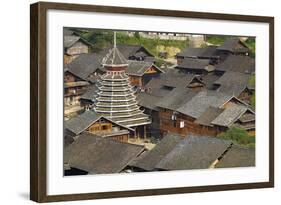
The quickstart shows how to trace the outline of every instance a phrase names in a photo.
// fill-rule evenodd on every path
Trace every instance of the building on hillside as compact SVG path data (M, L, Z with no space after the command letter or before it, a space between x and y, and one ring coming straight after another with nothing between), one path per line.
M238 55L247 56L250 54L250 50L246 44L238 38L237 37L235 38L230 38L226 39L226 41L221 45L217 47L217 49L222 60L223 60L229 55Z
M214 71L215 68L213 64L212 66L209 59L205 59L189 58L185 58L181 61L182 62L175 67L177 69L178 69L183 72L186 73L201 75L206 75L206 74L211 72Z
M254 74L255 72L255 59L252 58L248 56L236 55L230 55L222 62L215 66L215 73L219 75L221 75L226 72L228 71L244 73L249 74Z
M89 54L82 54L77 58L67 65L64 67L66 67L68 72L76 76L85 81L88 81L94 84L98 77L98 76L104 73L101 63L103 57L102 53L91 53Z
M68 29L64 29L64 63L65 65L69 63L79 56L79 55L89 53L90 48L91 44L77 35L72 31Z
M147 115L143 113L143 112L138 105L132 86L130 84L129 77L125 72L128 66L128 62L127 61L115 45L103 59L103 66L106 71L106 73L100 77L97 84L98 90L97 90L93 108L97 113L102 115L122 125L135 129L135 136L143 137L146 138L146 126L152 122Z
M64 172L65 176L79 174L77 175L86 174L105 174L118 173L123 172L130 162L134 160L138 156L145 150L144 146L126 143L121 142L107 138L102 138L98 136L88 133L84 133L79 135L75 141L64 149Z
M72 62L65 66L64 73L64 99L66 108L69 106L80 106L81 102L80 101L81 96L85 94L95 84L98 77L102 72L100 61L101 61L101 56L97 54L81 54L81 55L72 61Z
M155 60L155 59L154 55L149 52L146 48L140 45L132 45L120 44L118 45L117 46L118 50L120 51L126 60L146 61L150 62L154 62Z
M90 83L84 80L70 72L68 71L70 70L66 69L64 71L64 105L67 110L68 107L79 106L80 104L80 100L79 102L81 95L82 95L87 91L90 86Z
M152 62L144 61L128 61L128 66L125 72L129 77L132 86L133 86L141 88L146 84L153 78L158 77L161 73L165 73L161 69Z
M227 71L217 80L213 83L215 89L220 92L226 93L232 95L249 104L250 104L251 97L253 96L255 89L256 88L249 87L249 80L251 76L250 74L241 73L239 72Z
M176 88L188 88L194 91L200 91L204 89L205 89L205 84L201 81L199 76L192 74L182 73L175 69L170 69L172 70L167 70L167 72L160 75L159 77L151 79L145 86L145 92L149 93L156 96L164 96L168 94L168 93Z
M231 127L233 126L241 128L247 131L250 136L255 136L255 113L249 108L244 106L238 105L232 105L232 106L224 108L209 107L202 115L195 120L195 123L200 125L201 129L200 133L197 133L202 135L207 134L210 136L215 136L220 133L226 131Z
M220 58L218 54L217 46L210 46L202 48L197 48L189 47L176 54L177 64L181 64L185 58L191 58L204 59L208 59L210 62L210 64L214 64L218 63Z
M134 130L120 124L106 117L99 115L93 111L89 110L75 117L74 117L67 121L65 121L65 135L74 138L79 135L83 133L91 133L97 136L104 138L108 138L124 142L127 142L129 137L134 131Z

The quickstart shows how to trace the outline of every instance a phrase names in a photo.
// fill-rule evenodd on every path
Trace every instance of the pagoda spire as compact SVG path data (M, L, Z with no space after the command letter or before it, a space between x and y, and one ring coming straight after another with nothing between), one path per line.
M113 48L109 50L109 51L105 57L103 58L102 63L102 64L105 68L110 69L115 67L124 68L124 69L128 66L128 62L127 61L123 55L119 50L117 47L116 42L116 32L114 32L114 37Z

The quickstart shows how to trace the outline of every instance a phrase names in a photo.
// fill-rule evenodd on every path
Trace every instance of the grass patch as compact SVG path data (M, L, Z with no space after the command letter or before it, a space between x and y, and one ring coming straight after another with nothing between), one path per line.
M218 36L208 35L206 36L206 40L209 44L210 43L214 45L220 45L224 43L228 37L226 36Z

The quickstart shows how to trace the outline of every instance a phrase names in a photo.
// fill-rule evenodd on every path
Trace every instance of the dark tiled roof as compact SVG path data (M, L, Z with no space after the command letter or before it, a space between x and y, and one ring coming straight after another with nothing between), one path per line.
M238 97L247 87L250 76L249 74L237 72L230 71L226 71L219 79L213 83L221 86L218 89L218 91L226 93Z
M220 168L237 167L248 167L255 166L255 149L253 148L249 148L236 145L232 145L232 146L226 153L218 163L217 162L216 168Z
M207 126L214 126L211 123L215 118L223 112L223 109L220 108L210 107L208 108L207 108L205 112L195 121L195 123Z
M186 58L176 67L184 69L196 69L205 70L206 68L209 64L209 59L202 59L190 58Z
M172 110L176 110L184 104L188 102L190 100L196 95L196 92L194 92L190 89L186 88L176 88L162 98L157 104L158 107L160 107Z
M70 145L70 144L74 142L74 141L73 137L66 135L64 137L64 147L66 147Z
M87 133L83 133L85 134L80 135L77 140L70 145L64 149L64 163L69 165L71 167L79 169L86 171L91 174L96 174L117 173L121 172L128 164L144 151L144 147L142 146L119 142L119 141L107 138L103 138Z
M87 78L90 74L94 73L97 69L101 67L101 64L102 56L96 53L93 53L89 54L82 54L67 65L67 70L71 73L80 78L84 80L87 80Z
M217 51L216 46L207 46L209 47L201 48L192 48L190 47L185 49L181 52L177 54L177 56L184 57L194 57L205 58L209 58L217 56Z
M255 120L255 114L251 113L247 113L245 114L241 117L238 119L242 122L250 122Z
M223 110L223 112L214 119L211 123L215 125L223 126L224 127L228 127L232 125L235 121L245 113L248 109L246 106L237 105L233 105Z
M174 88L187 88L187 87L195 78L199 81L201 81L196 75L183 73L180 72L176 69L169 69L164 73L162 73L159 77L155 78L152 78L145 87L150 89L150 91L153 95L158 96L165 96Z
M220 76L215 74L216 73L207 73L207 74L202 76L202 80L206 87L206 88L211 89L213 89L213 86L214 82L220 78Z
M244 73L254 73L255 71L255 59L252 58L248 56L234 55L229 55L226 59L226 60L219 64L215 66L215 70L220 71L224 71L222 72L229 71Z
M93 101L96 97L96 93L98 89L96 85L94 83L89 90L83 94L80 98L83 99Z
M143 106L141 107L147 108L153 110L158 110L157 105L157 103L163 98L156 96L155 96L151 94L143 92L142 92L137 95L137 99L138 105Z
M219 107L232 98L232 96L219 92L208 90L204 91L201 91L190 100L179 108L176 110L179 112L192 117L195 118L199 118L206 110L208 108L211 106L214 107Z
M124 56L127 59L129 59L129 57L134 56L138 53L140 53L137 55L140 55L153 56L149 51L142 46L140 45L131 45L119 44L121 45L117 45L117 46L119 50Z
M222 45L217 48L219 50L224 50L232 52L248 52L251 50L238 38L228 38Z
M64 48L69 48L70 47L78 41L80 40L80 37L78 36L64 36Z
M184 139L174 147L174 149L161 160L155 167L164 170L179 170L198 169L202 169L209 168L215 160L217 160L227 149L231 144L230 142L221 140L217 138L213 137L197 136L189 136Z
M88 127L99 119L100 119L100 115L92 111L85 111L85 112L65 122L65 128L69 130L75 134L77 135L81 133L87 129Z
M130 164L131 166L143 169L143 170L150 171L154 169L156 165L157 164L170 152L171 152L174 147L182 140L182 137L178 135L168 134L153 148L153 149L147 152L140 157L135 160L131 163Z
M128 60L129 64L126 70L126 73L130 75L143 76L147 69L151 67L152 66L161 73L163 73L163 71L152 62L144 61L129 61Z
M169 93L171 90L172 89L168 89L163 87L162 80L159 78L152 78L145 86L148 90L149 88L149 93L155 96L162 97Z
M165 86L177 88L185 88L196 78L199 82L201 81L198 77L198 76L191 74L181 73L175 74L171 74L171 72L165 75L161 75L160 77L162 80L162 84Z
M74 30L73 32L72 30L68 28L64 28L63 31L63 35L66 36L70 36L74 34Z

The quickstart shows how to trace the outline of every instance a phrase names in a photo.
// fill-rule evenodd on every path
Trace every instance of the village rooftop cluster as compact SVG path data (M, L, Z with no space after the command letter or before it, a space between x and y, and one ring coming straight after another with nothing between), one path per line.
M64 146L64 167L65 175L99 174L130 172L159 171L255 166L255 149L234 143L230 140L221 139L217 135L228 131L232 126L246 131L251 138L255 138L255 109L250 103L255 91L254 83L248 83L255 74L255 59L250 57L251 51L241 38L235 37L228 37L222 45L209 45L198 47L188 47L177 53L174 57L174 64L167 66L156 65L156 57L142 45L116 45L116 39L113 45L98 52L90 52L91 44L72 30L64 28L64 35ZM189 41L198 41L198 36L186 35ZM168 56L162 53L164 59Z

